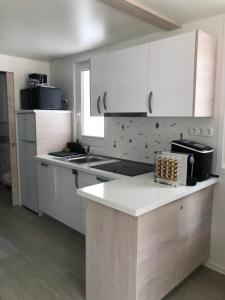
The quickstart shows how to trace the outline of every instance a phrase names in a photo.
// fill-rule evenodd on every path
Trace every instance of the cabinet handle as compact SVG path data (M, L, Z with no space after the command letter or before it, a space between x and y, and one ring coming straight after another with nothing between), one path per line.
M72 170L72 174L75 175L75 185L77 189L79 188L78 179L78 171L76 170Z
M107 110L107 105L106 101L107 93L105 90L103 97L103 105L105 110Z
M97 176L96 179L101 182L108 182L111 180Z
M152 90L149 94L148 105L149 103L149 113L152 113L152 97L153 93Z
M49 165L45 163L41 163L41 166L46 167L50 166Z
M180 206L180 210L183 210L183 206Z
M99 114L101 114L100 106L101 96L99 96L97 102L97 109Z

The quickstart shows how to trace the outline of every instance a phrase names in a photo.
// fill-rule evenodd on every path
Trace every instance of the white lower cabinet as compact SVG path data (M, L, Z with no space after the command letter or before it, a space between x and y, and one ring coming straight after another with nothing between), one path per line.
M83 188L84 187L93 185L113 180L112 178L107 178L102 176L91 174L84 172L79 172L79 177L78 175L79 181L79 188ZM81 233L84 234L86 233L85 226L86 222L85 217L86 213L85 212L88 204L88 200L82 197L80 197L81 201Z
M77 195L77 186L80 188L112 180L112 179L107 178L84 172L77 171L72 169L51 164L44 161L42 162L38 161L37 165L39 208L40 212L44 213L52 217L83 234L85 234L85 212L88 200Z
M75 176L72 172L73 170L68 168L56 166L55 167L56 202L55 200L56 207L56 219L67 225L80 232L81 230L81 224L80 226L81 220L80 211L81 207L80 202L80 198L77 194L77 190L75 182Z
M55 218L55 173L54 166L45 162L38 162L37 165L38 190L39 210L39 211L44 213L50 216Z

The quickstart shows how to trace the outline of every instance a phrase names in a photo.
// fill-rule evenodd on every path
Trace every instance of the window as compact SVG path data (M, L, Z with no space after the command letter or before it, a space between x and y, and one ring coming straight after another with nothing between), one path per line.
M91 98L90 97L90 69L88 65L84 66L81 66L80 71L80 90L81 88L80 95L81 102L80 111L80 131L81 129L80 135L86 137L91 137L104 138L104 117L92 117L90 114L90 102Z

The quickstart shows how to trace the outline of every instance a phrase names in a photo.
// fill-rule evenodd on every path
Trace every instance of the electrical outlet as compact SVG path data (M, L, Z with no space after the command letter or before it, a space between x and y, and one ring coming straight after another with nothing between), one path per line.
M201 136L202 132L202 129L200 128L195 128L195 135L197 136Z
M193 127L189 127L189 134L192 136L202 136L209 137L213 136L214 131L213 128L203 128Z
M213 128L204 128L202 131L202 136L210 137L213 136Z

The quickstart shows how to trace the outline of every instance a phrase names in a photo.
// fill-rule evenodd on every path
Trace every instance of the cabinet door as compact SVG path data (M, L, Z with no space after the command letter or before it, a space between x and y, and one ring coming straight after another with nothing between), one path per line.
M80 198L77 194L77 189L75 183L75 175L73 174L71 169L63 167L56 166L55 169L56 191L56 219L80 232L80 213L81 209L80 204Z
M152 42L149 45L149 72L148 87L149 95L152 91L150 102L152 113L148 114L151 116L189 116L187 117L193 116L193 104L195 72L195 55L196 31L187 33Z
M37 165L38 189L39 209L42 212L53 217L55 217L55 181L54 166L45 162L39 162L38 160Z
M102 56L95 56L91 58L90 63L90 91L91 105L90 110L91 116L100 116L104 115L103 101L102 94Z
M100 183L114 180L114 179L101 176L92 174L85 172L79 172L79 177L78 175L79 183L79 188L87 187L88 186L98 184ZM81 211L81 228L80 232L85 235L86 231L86 209L88 204L88 200L86 198L80 197Z
M36 170L36 166L34 158L35 157L37 152L36 149L36 144L31 142L26 142L22 141L24 142L20 142L20 150L19 148L20 156L20 165L21 187L21 196L22 204L27 207L36 212L38 212L37 182Z
M36 141L36 118L34 113L25 114L25 113L23 114L18 114L18 132L19 140L34 142Z
M209 258L210 250L211 219L212 209L213 189L214 188L210 187L185 198L177 202L178 206L178 215L177 238L176 258L177 264L177 272L176 279L178 285L181 281L185 278L193 271L199 266L203 263Z
M147 78L148 68L148 44L138 46L106 54L103 56L102 67L103 93L102 95L105 101L105 113L136 113L147 112L148 106Z

